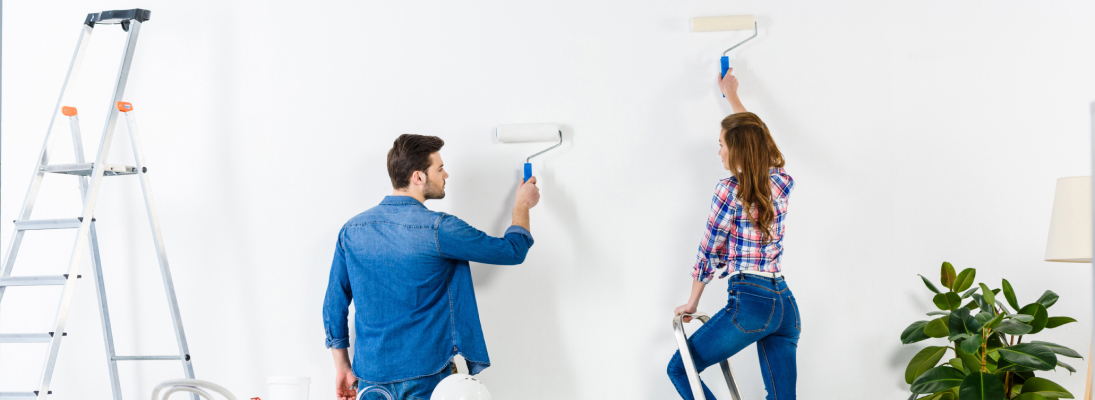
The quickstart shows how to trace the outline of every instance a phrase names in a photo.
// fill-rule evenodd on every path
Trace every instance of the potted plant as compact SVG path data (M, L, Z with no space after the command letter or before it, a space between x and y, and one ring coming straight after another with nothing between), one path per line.
M1073 395L1056 383L1035 375L1035 371L1050 371L1060 367L1075 373L1074 368L1061 361L1061 357L1082 358L1075 350L1053 343L1031 340L1031 335L1077 321L1073 318L1061 316L1050 317L1048 309L1058 301L1058 295L1048 290L1037 300L1021 307L1010 283L1004 278L1001 288L991 289L984 283L975 284L976 271L971 267L956 274L951 263L943 262L941 270L942 291L925 277L920 276L927 288L935 293L933 302L937 310L926 314L935 319L913 322L901 334L902 344L910 344L934 338L947 339L945 346L929 346L919 351L908 364L904 377L912 393L910 399L939 400L1033 400L1072 399ZM948 356L953 356L940 366L939 362ZM1002 292L1006 305L997 297Z

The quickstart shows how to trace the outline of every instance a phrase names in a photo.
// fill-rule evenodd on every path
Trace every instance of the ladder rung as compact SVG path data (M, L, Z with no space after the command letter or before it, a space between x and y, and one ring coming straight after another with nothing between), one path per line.
M82 222L82 217L78 218L61 219L13 221L17 230L37 230L60 229L66 229L79 228Z
M21 399L36 399L39 391L32 391L30 392L0 392L0 399L8 400ZM48 391L47 394L51 395L53 391Z
M48 333L18 333L0 334L0 343L49 343L53 336L53 332ZM61 336L67 336L66 332Z
M86 176L90 176L94 168L94 163L79 163L75 164L68 164L50 165L40 168L45 172L62 174ZM130 166L108 164L104 166L104 176L129 175L138 173L136 167Z
M69 274L65 274L61 275L31 276L0 277L0 287L19 286L36 286L59 285L64 285L68 279ZM77 275L77 278L81 278L83 275Z
M160 360L185 360L184 356L172 355L166 356L116 356L112 357L113 360L118 361L137 361Z

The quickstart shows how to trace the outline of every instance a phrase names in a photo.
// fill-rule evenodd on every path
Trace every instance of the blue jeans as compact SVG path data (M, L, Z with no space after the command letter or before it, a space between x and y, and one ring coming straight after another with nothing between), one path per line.
M767 400L796 400L795 389L797 376L796 361L796 350L801 328L801 321L794 297L783 278L767 278L745 274L730 277L728 305L704 324L687 340L697 369L701 371L731 357L752 343L756 343L764 383L767 393ZM672 358L668 367L668 375L682 398L690 400L694 399L679 351ZM716 399L705 383L703 389L707 400Z
M435 374L413 379L398 382L382 384L374 384L359 380L358 392L361 400L428 400L436 386L445 378L453 374L455 370L455 365L450 363L450 366Z

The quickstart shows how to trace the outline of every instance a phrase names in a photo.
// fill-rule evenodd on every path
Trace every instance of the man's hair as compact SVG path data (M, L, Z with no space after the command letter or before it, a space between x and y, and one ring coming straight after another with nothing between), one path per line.
M402 134L394 141L393 146L387 157L387 168L394 189L402 189L409 186L411 177L415 171L426 172L431 165L430 154L437 152L443 147L444 141L438 137L410 134Z

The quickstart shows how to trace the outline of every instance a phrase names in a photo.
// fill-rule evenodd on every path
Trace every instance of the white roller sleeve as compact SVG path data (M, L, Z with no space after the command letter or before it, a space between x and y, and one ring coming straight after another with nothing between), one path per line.
M691 23L692 32L708 32L719 31L742 30L750 30L755 28L755 18L751 15L740 15L738 16L697 17L692 18Z
M559 135L560 129L558 124L554 123L530 123L528 124L513 124L499 125L496 129L496 139L502 143L533 142L555 142L559 140Z

